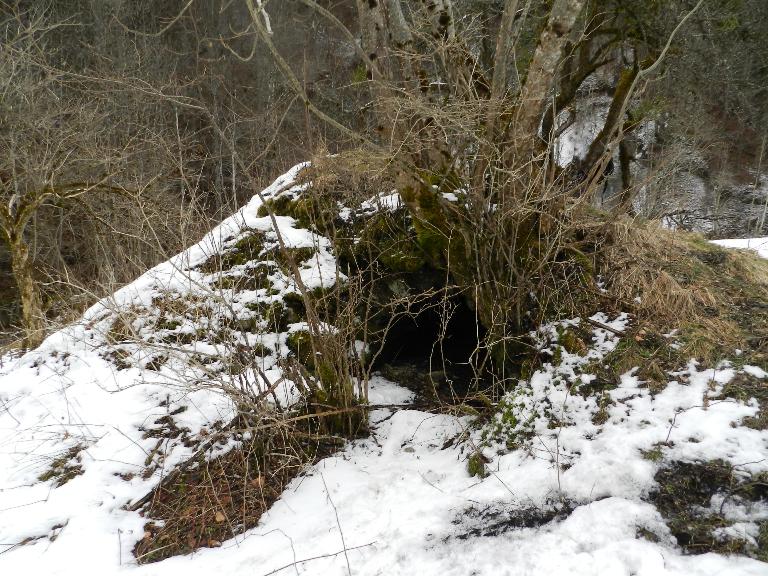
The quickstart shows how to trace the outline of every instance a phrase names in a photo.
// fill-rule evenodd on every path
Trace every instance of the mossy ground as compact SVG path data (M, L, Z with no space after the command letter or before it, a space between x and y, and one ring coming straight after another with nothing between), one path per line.
M544 315L548 321L578 316L585 318L600 310L609 314L630 311L633 319L618 348L601 361L583 370L598 377L578 389L578 394L596 397L599 409L592 421L599 426L608 419L611 392L624 372L638 367L637 375L653 390L663 390L671 371L683 368L692 356L710 365L726 359L767 368L768 334L768 263L747 254L723 250L698 236L661 230L648 223L609 220L605 215L591 216L557 255L556 267L563 272L552 278L569 280L546 288L553 293L532 295L536 308L529 323ZM453 298L462 291L446 285L468 279L468 267L453 257L467 250L459 236L454 245L442 227L414 221L406 208L340 219L338 206L351 198L345 178L314 172L306 177L316 183L305 196L287 195L269 200L259 213L294 217L300 226L328 235L344 272L370 275L373 280L364 306L370 307L363 319L375 336L400 309L391 305L432 291ZM264 471L279 468L281 460L267 461L283 451L276 430L273 448L265 447L266 440L249 441L239 450L189 469L160 488L148 516L166 521L165 526L150 525L135 552L142 561L152 561L202 546L213 546L254 523L299 468L286 467L285 475L268 479ZM265 244L263 234L253 232L230 245L222 255L209 259L200 269L208 274L221 273L213 287L234 290L271 290L270 274L312 259L314 248L296 248L287 253ZM712 520L701 521L702 528L689 529L690 506L702 499L705 491L743 490L715 466L706 490L695 485L685 469L675 468L686 482L661 474L658 504L683 546L762 555L746 548L718 548L711 536ZM320 353L308 330L293 330L285 342L295 360L321 385L309 400L319 409L332 409L349 400L324 393L339 384L339 368ZM256 332L263 330L281 332L306 319L306 300L298 294L286 293L279 302L250 305L251 316L235 328ZM761 384L751 380L735 380L722 394L736 398L757 397L762 410L750 425L765 428L768 399ZM345 299L343 286L309 295L322 320L334 325L339 309L332 302ZM583 354L587 348L591 331L574 328L561 330L559 353ZM181 315L168 312L158 318L157 327L181 339ZM488 473L483 455L473 451L467 462L468 473L481 477ZM526 349L514 377L532 372L542 360ZM435 378L418 375L415 384L442 401ZM446 216L433 195L418 200L422 212ZM511 428L518 428L513 404L493 406L506 414ZM649 450L646 457L667 469L677 466L663 463L661 449ZM296 462L304 463L315 458L301 448ZM115 338L129 331L130 325L116 326ZM526 439L522 436L508 439L509 449ZM531 326L515 326L517 339ZM302 430L297 439L318 432ZM363 186L361 198L374 196ZM369 340L374 350L385 343ZM689 544L684 543L686 530L690 532ZM226 274L238 266L238 275Z
M199 269L203 272L208 274L231 270L233 267L246 264L253 261L257 260L264 249L265 242L264 233L253 230L251 230L236 242L226 248L223 252L213 255L200 265Z
M722 537L716 532L735 524L723 512L723 507L712 509L713 496L750 504L768 504L768 477L765 473L753 476L742 474L722 460L696 463L674 462L664 465L655 476L659 487L650 498L665 519L679 546L686 552L696 554L709 552L744 554L763 561L768 561L768 521L759 521L759 534L755 545L744 539Z

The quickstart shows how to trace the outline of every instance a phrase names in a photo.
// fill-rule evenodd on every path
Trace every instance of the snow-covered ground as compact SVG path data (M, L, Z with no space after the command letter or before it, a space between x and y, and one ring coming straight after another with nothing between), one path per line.
M759 238L733 239L714 240L713 243L714 243L724 247L733 248L755 250L762 258L768 258L768 237L763 237Z
M93 574L266 576L270 574L467 576L472 575L768 575L768 564L742 557L681 554L660 513L646 498L654 489L659 460L693 462L720 459L749 474L768 470L768 432L737 425L759 410L755 402L720 398L723 387L740 373L765 381L768 374L755 366L699 366L692 362L670 377L669 386L654 395L631 370L601 398L579 392L596 378L589 371L617 346L629 318L594 315L592 333L587 352L576 354L557 349L558 325L546 326L537 334L541 349L553 351L553 361L534 373L528 385L504 399L497 418L480 426L469 417L392 407L371 411L371 437L349 443L343 451L314 465L292 483L256 527L215 548L138 566L130 550L143 535L145 518L125 507L145 495L174 465L191 455L184 438L199 438L216 422L226 422L235 412L230 400L214 387L184 384L178 377L195 374L194 367L175 357L161 370L149 370L140 350L128 349L130 365L120 371L104 353L106 336L117 309L151 307L159 295L189 296L208 280L197 266L238 238L245 227L269 232L272 223L256 214L260 201L256 199L197 246L152 271L86 313L82 322L51 336L37 351L5 360L0 375L0 574L71 575ZM305 266L306 282L318 286L334 275L332 257L322 239L294 228L291 218L281 217L281 230L293 245L315 247L314 265ZM734 537L755 540L756 522L768 518L768 510L732 501L726 512L739 520ZM371 383L370 402L377 405L408 404L413 394L396 384L376 376ZM143 432L163 425L168 414L184 433L160 446ZM54 464L82 471L62 486L38 478ZM293 189L299 166L266 191L266 197ZM281 375L272 356L263 358L265 372L273 382ZM469 476L467 460L481 456L485 475ZM266 291L243 295L224 293L225 298L267 299ZM273 334L269 343L278 350L284 343L284 335ZM145 326L140 313L134 327L141 335ZM216 346L206 343L203 350L215 357ZM246 310L242 300L232 300L239 311ZM290 399L290 382L280 393ZM587 321L575 319L559 327Z

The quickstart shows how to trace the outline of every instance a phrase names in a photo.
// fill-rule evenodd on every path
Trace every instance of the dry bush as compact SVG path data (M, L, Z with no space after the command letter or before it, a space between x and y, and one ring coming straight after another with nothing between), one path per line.
M598 271L602 276L608 297L618 309L633 311L637 318L637 330L662 334L678 329L684 345L676 356L684 362L689 356L710 362L731 356L737 348L755 356L758 361L766 351L765 329L760 325L768 319L764 303L768 295L768 264L752 253L724 249L709 243L700 235L668 230L656 223L620 218L602 224Z

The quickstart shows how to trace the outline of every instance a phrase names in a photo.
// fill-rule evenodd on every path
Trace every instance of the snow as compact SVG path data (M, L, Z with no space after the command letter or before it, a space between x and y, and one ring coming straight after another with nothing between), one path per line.
M756 366L700 366L693 361L670 375L667 387L654 394L632 369L602 396L581 393L598 378L591 372L617 345L631 318L603 314L546 325L534 335L541 351L552 358L503 400L501 408L515 419L498 418L478 428L470 416L422 411L412 406L414 393L375 374L370 383L371 434L311 467L293 481L256 527L214 548L139 566L130 551L143 534L144 518L126 507L149 492L167 472L194 452L182 439L200 440L216 422L229 422L236 410L214 379L227 376L190 363L190 354L207 354L219 363L226 360L219 345L204 340L183 344L160 370L146 369L150 338L174 330L156 331L157 299L211 298L210 279L198 266L254 229L274 243L271 219L256 214L262 200L257 197L192 247L86 311L82 320L49 337L40 348L18 358L4 357L0 373L0 574L169 576L214 574L264 576L270 574L476 576L505 574L683 576L768 574L766 563L712 553L686 557L676 546L658 510L648 501L660 463L645 456L657 449L662 462L724 460L746 474L768 471L768 432L738 425L759 410L756 402L720 398L725 385L739 374L766 380L768 373ZM336 282L335 264L328 240L296 227L292 218L276 217L281 234L290 247L315 247L315 255L302 265L302 278L311 287ZM757 522L768 517L766 506L732 498L726 502L713 500L712 509L721 507L733 524L717 536L755 540ZM286 333L240 334L242 340L254 339L275 351L261 360L270 383L282 377L277 363ZM113 343L106 337L118 312L133 311L132 326L147 346ZM244 319L248 304L278 298L254 291L221 290L227 313ZM582 353L569 353L557 342L561 331L577 326L591 334ZM307 186L296 184L300 164L262 193L262 197L301 193ZM38 479L58 459L83 471L61 486ZM159 427L169 414L184 435L160 441L143 433ZM466 460L479 450L487 460L487 477L471 477ZM400 201L395 192L372 200L367 209L396 209ZM126 351L126 367L120 370L104 351ZM282 402L290 403L296 392L288 381L277 391ZM196 320L215 328L224 317L220 311ZM274 273L283 293L292 289L290 280ZM657 535L657 543L638 536L639 529ZM190 318L176 330L195 330Z
M482 482L467 476L460 448L440 449L444 440L464 432L469 420L413 410L379 410L374 415L374 436L354 443L343 453L323 461L290 486L257 528L220 547L146 566L132 566L126 555L119 565L117 527L121 527L126 535L140 527L125 519L96 524L94 532L73 532L68 525L57 540L43 551L40 544L20 548L2 560L7 573L81 574L79 554L87 549L89 566L98 567L98 573L125 573L146 575L223 573L228 575L285 573L314 574L347 574L347 565L357 575L438 574L442 575L491 574L519 574L764 575L766 565L743 558L727 558L711 554L691 557L678 554L667 539L659 545L635 537L638 526L665 536L664 523L652 505L627 497L594 495L562 521L535 528L519 528L494 537L464 535L462 531L475 527L469 520L476 510L509 510L518 505L540 505L542 495L555 487L556 474L551 467L540 468L537 460L524 460L514 467L504 467ZM617 462L598 454L604 466L595 472L607 476L632 464L631 453ZM384 395L374 401L389 399L397 387L387 383Z
M213 230L198 244L142 275L134 282L90 308L78 322L48 337L39 348L19 358L4 357L0 374L0 566L11 559L46 553L39 574L71 570L78 564L67 556L81 554L85 544L99 551L88 558L107 572L116 558L131 559L131 549L143 531L144 518L123 508L149 491L171 469L194 453L183 440L199 440L215 422L227 422L235 415L232 401L220 390L228 376L189 363L193 352L222 360L222 347L202 341L171 347L155 342L154 337L170 331L151 328L160 314L153 303L159 297L182 301L187 309L193 297L212 308L212 316L195 318L200 325L216 326L236 307L242 314L246 296L238 307L226 302L211 304L213 294L204 273L194 268L252 229L274 235L270 218L256 215L262 199L257 196L246 206ZM335 283L335 265L327 240L295 228L291 218L277 217L277 223L288 247L314 246L317 252L300 274L309 288ZM306 165L301 163L262 192L262 198L302 190L294 181ZM52 481L37 480L55 464L81 468L83 472L58 488ZM140 341L111 344L109 330L120 317L127 317ZM159 442L144 432L163 427L161 419L170 415L182 434ZM146 370L145 363L159 352L169 355L166 365L157 370ZM289 403L295 391L287 380L276 391L278 397ZM262 368L273 383L281 376L268 357ZM280 335L260 334L258 340L277 350ZM118 369L108 354L123 353L126 368ZM179 320L179 334L195 330ZM27 539L38 539L29 545L17 545ZM52 543L47 537L55 532L58 536ZM283 281L287 291L292 283Z
M729 248L753 250L760 256L764 258L768 258L768 237L761 237L757 238L731 239L714 240L712 243Z
M402 199L397 190L393 190L388 194L383 193L362 203L361 206L363 213L371 213L381 211L386 211L393 212L399 209L403 204Z
M583 355L567 354L558 365L547 364L531 378L532 396L539 404L548 398L564 426L552 430L541 409L534 420L535 438L530 446L499 454L489 449L491 474L482 481L466 473L467 448L458 442L445 448L446 441L467 433L480 446L480 432L470 428L471 419L404 408L380 408L372 411L373 432L370 438L352 442L341 454L325 459L294 481L257 527L217 548L140 567L133 564L129 549L142 531L143 520L120 506L148 488L145 481L122 482L111 474L145 454L119 435L88 452L96 466L57 490L35 481L26 456L17 462L13 484L4 482L3 499L2 543L12 542L26 534L47 534L57 524L67 523L53 543L43 540L13 549L0 557L3 573L80 574L86 553L89 567L101 574L165 575L170 574L347 574L412 574L415 569L426 575L539 574L764 575L765 565L753 560L714 555L683 556L675 549L660 514L643 497L653 488L656 465L643 458L642 452L671 439L663 454L672 460L694 461L724 458L750 471L767 470L768 433L731 425L758 410L748 403L713 400L738 371L729 367L703 371L692 362L667 388L655 396L630 372L610 394L614 403L604 426L591 423L597 404L569 390L567 384L590 379L578 369L600 359L619 343L615 334L596 327L591 348ZM125 433L148 416L140 413L147 391L138 386L125 391L112 406L102 398L88 398L94 390L85 374L74 373L88 388L88 396L71 387L70 399L79 412L95 413L80 403L86 400L111 410L104 418ZM481 534L491 519L520 510L548 510L562 500L576 504L570 515L530 528L517 526L493 536ZM413 394L377 375L371 382L370 400L373 405L408 404ZM728 512L737 521L724 537L753 537L755 518L765 517L764 507L752 512L734 502ZM52 388L35 392L41 404L55 389L54 378L45 371L36 374L35 388L48 380ZM628 324L627 316L592 318L620 331ZM48 404L35 415L13 411L14 416L35 424L52 409ZM541 345L553 347L554 324L540 331ZM659 544L636 538L639 527L659 536ZM89 427L95 440L107 430L103 424ZM210 397L197 399L195 405L212 401ZM30 446L15 446L27 454Z

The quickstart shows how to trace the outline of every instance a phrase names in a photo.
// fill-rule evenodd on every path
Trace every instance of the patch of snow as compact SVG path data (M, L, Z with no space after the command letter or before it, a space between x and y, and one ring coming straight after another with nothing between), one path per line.
M759 378L764 378L768 377L768 372L767 372L759 367L750 365L743 365L743 371L748 374L754 377Z
M768 237L762 237L758 238L732 239L713 240L712 243L728 248L753 250L760 256L764 258L768 258Z
M361 208L364 213L371 213L381 211L386 211L393 212L399 209L403 205L402 200L397 190L393 190L389 194L383 193L361 203Z

